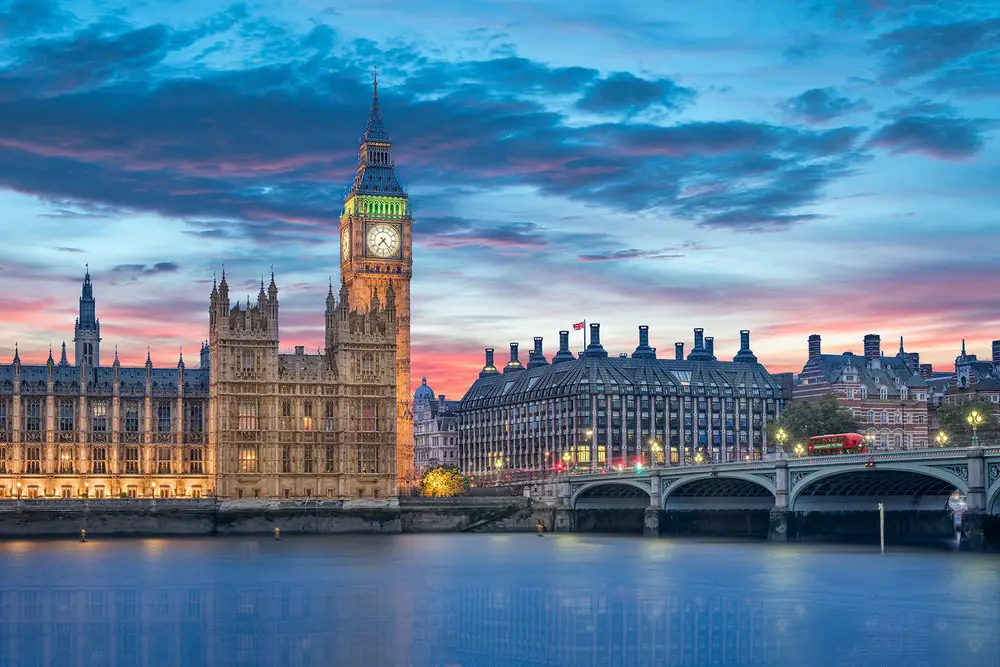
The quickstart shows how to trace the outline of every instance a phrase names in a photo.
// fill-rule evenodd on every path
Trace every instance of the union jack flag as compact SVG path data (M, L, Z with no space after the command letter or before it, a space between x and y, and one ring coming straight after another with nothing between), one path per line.
M585 321L581 321L581 322L573 324L574 331L575 330L579 330L583 329L585 325Z

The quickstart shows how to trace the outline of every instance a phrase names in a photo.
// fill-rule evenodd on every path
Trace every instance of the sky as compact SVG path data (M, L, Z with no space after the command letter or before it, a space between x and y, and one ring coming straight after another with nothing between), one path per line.
M378 67L380 104L414 214L412 345L414 389L423 375L436 392L458 398L475 379L489 345L504 362L511 340L526 351L540 335L550 358L561 331L584 319L601 323L602 341L611 354L635 350L638 326L645 324L662 357L702 326L722 360L736 354L740 329L751 329L753 352L773 372L802 370L808 334L822 334L824 352L860 351L863 334L881 333L884 351L895 353L899 338L942 371L952 364L963 340L983 358L1000 334L1000 5L993 1L849 0L663 0L644 2L497 0L195 2L0 0L0 358L8 364L17 342L22 362L38 364L72 336L84 266L89 263L102 327L102 358L109 361L116 344L123 364L143 364L149 346L155 365L174 366L182 347L191 366L207 333L211 281L224 265L233 294L255 295L272 265L280 292L282 347L322 345L323 307L330 277L339 281L338 221L370 104L372 69Z

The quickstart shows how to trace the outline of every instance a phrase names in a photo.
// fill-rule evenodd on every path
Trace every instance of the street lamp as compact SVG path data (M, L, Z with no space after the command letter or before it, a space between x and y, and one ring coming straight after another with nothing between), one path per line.
M867 445L867 450L871 451L873 447L875 439L875 434L871 433L866 433L864 437Z
M658 467L660 463L659 458L659 454L662 449L659 443L655 439L651 439L650 444L653 460L653 467Z
M977 428L983 423L984 419L983 415L974 409L968 415L966 420L971 426L973 431L972 440L972 447L978 447Z
M788 435L783 428L778 428L776 434L776 438L778 442L778 455L780 459L784 454L784 444L787 439Z
M704 462L704 458L703 454L701 450L700 450L696 452L694 459L695 464L699 465L703 463Z
M948 437L946 433L942 431L939 431L935 439L939 447L945 447L948 441Z
M17 496L19 500L21 497L21 491L22 485L21 481L16 483L17 491Z
M805 454L805 449L801 443L797 443L794 447L794 452L796 456L801 457Z

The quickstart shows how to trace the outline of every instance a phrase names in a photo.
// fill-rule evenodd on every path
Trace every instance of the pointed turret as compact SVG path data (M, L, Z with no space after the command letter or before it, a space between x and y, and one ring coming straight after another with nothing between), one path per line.
M347 196L347 201L356 195L374 195L406 198L406 194L396 177L391 150L392 143L381 114L378 95L377 77L373 83L373 94L372 103L359 151L358 171L351 189ZM405 204L400 210L405 214Z
M116 344L114 350L114 354L113 367L116 369L120 368L120 362L117 345Z
M270 276L270 282L268 286L268 296L271 301L276 301L278 294L278 289L275 282L275 278L274 271L272 265Z
M99 321L96 317L96 304L88 263L79 301L79 315L76 321L74 337L75 349L75 362L77 366L87 366L94 367L99 365L100 325Z
M59 366L67 366L69 365L67 357L66 348L66 344L63 340L61 347L61 355L59 363Z
M50 365L50 367L54 365L54 361L52 351L52 347L50 343L48 357L46 362L49 367Z
M329 280L329 284L328 293L326 299L326 304L327 314L329 314L335 309L336 305L336 298L332 290L332 275Z
M148 370L152 368L151 353L150 349L151 348L147 347L147 358L145 362L145 366Z
M268 299L265 291L263 274L261 275L260 284L260 289L258 295L258 305L262 307L265 305Z
M179 349L179 357L177 365L178 369L182 369L185 367L183 359L183 350L182 345Z
M373 95L372 102L363 138L364 141L369 141L390 143L391 139L383 121L379 104L377 70L373 72Z
M15 346L15 351L14 356L12 361L13 365L17 366L21 364L21 361L19 357L18 343L16 341Z

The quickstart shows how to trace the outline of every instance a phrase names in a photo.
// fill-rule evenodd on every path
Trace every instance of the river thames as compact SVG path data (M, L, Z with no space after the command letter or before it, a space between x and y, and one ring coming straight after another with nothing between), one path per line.
M585 667L687 665L1000 667L1000 556L892 549L884 555L869 547L610 537L591 535L461 534L260 538L139 539L76 541L4 541L0 545L0 665L7 667L66 667L369 666L460 667L512 665Z

